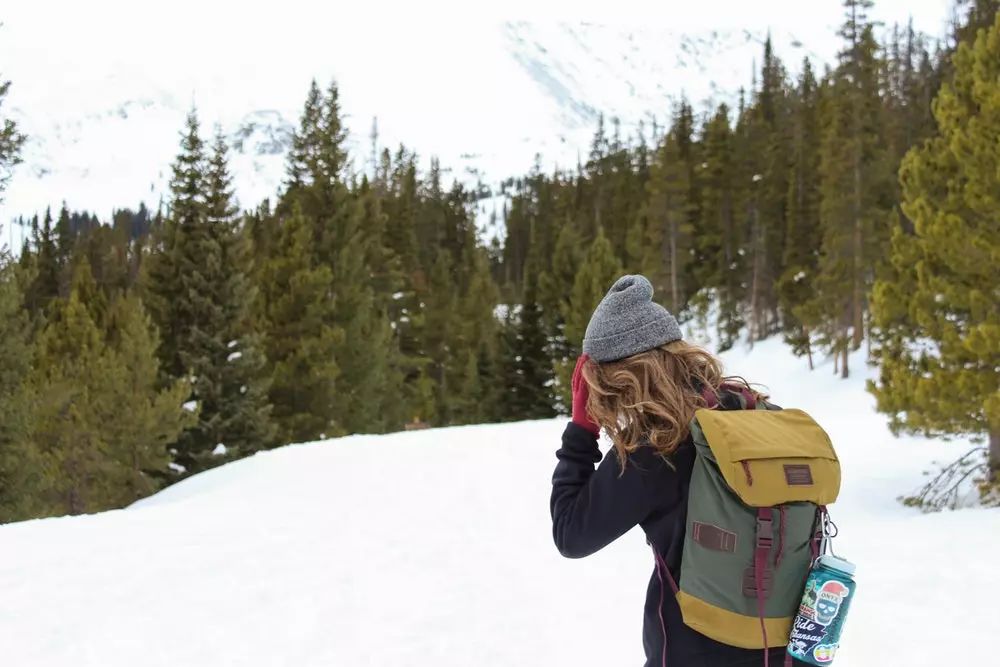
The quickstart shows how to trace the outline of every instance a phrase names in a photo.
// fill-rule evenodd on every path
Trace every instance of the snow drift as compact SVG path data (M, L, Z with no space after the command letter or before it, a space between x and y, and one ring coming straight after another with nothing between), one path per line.
M548 503L552 467L564 419L345 438L278 449L196 476L126 510L13 524L0 528L0 643L5 664L39 667L148 667L434 665L641 665L641 609L653 560L638 529L593 557L577 561L561 559L551 542ZM859 588L837 663L841 667L946 665L980 654L972 635L1000 627L1000 611L989 588L997 582L995 555L1000 548L1000 510L971 509L925 516L900 505L895 497L915 490L933 459L957 456L965 444L892 437L863 389L863 359L853 358L856 377L846 382L833 377L829 365L810 373L775 340L724 355L729 370L766 383L776 403L808 409L829 429L844 464L844 487L833 514L841 529L836 551L858 563Z

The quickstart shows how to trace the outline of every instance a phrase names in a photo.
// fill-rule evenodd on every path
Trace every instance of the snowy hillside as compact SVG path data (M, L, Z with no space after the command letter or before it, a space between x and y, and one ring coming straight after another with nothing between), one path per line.
M185 113L196 104L207 131L218 122L233 147L237 192L243 206L250 208L274 193L282 181L284 156L311 78L339 81L357 168L368 168L371 129L376 118L382 147L404 142L426 157L437 154L456 179L490 184L529 171L539 153L543 168L571 167L586 155L598 114L621 118L626 135L642 120L667 119L672 103L685 94L701 111L709 101L733 100L741 86L749 86L766 35L770 29L778 52L794 73L804 56L830 63L839 46L840 3L770 2L765 10L731 0L715 2L711 11L662 5L636 10L628 3L599 23L577 21L582 11L565 2L562 23L546 19L519 21L463 16L384 1L347 16L336 3L289 2L256 6L233 3L131 3L103 0L87 3L57 3L58 22L49 3L6 3L0 13L0 74L14 82L6 108L29 136L24 158L0 208L0 224L62 202L108 216L112 207L146 203L155 208L164 191ZM940 35L950 0L929 0L917 4L894 0L880 0L876 13L887 25L913 15L917 29ZM6 229L2 240L17 247L20 230Z
M637 529L594 557L577 561L561 559L551 542L547 496L563 419L343 439L282 448L196 476L127 510L91 516L34 521L0 527L0 641L5 664L38 667L209 667L413 665L582 666L641 664L641 609L653 561ZM844 464L844 488L833 514L842 529L836 550L859 564L859 590L848 623L838 667L934 666L978 660L989 645L969 640L1000 627L1000 609L987 585L997 581L994 556L1000 548L1000 510L970 510L923 516L896 503L895 496L915 490L932 459L956 457L966 444L892 438L862 388L863 372L848 382L834 378L828 365L811 374L775 340L726 355L727 369L767 383L776 402L809 410L829 429Z

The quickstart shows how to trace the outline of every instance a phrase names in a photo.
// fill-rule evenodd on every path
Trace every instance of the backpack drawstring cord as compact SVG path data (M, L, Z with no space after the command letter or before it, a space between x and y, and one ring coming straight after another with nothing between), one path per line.
M786 524L786 505L782 505L778 507L779 511L779 524L778 539L774 564L775 569L779 568L782 558L785 538Z
M660 599L658 609L658 615L663 639L663 643L661 657L661 667L667 667L667 635L663 613L663 609L665 590L666 584L664 580L664 574L675 596L678 591L677 585L669 571L665 562L654 545L650 542L654 555L656 567L656 572L660 588Z

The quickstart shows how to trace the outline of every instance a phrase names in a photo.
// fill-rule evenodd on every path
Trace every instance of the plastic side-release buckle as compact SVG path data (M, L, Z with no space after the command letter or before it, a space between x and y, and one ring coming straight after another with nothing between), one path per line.
M769 549L772 547L774 539L774 522L771 517L758 515L756 522L756 548Z

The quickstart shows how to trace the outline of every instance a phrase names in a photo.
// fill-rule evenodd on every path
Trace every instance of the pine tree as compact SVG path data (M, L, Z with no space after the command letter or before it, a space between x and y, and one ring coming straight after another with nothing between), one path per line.
M392 431L402 427L411 417L406 400L405 378L410 366L402 348L401 327L406 324L400 301L413 297L411 278L404 269L403 260L391 245L388 237L389 215L383 205L388 194L377 182L373 188L366 177L355 191L355 208L367 242L365 261L368 274L367 280L372 293L372 316L370 326L376 340L373 344L379 357L374 371L381 377L379 394L380 416L376 421L380 429Z
M957 0L957 8L965 7L965 14L964 19L957 22L953 27L955 43L959 45L963 43L971 44L976 40L980 30L989 31L992 27L1000 10L1000 0Z
M442 394L443 405L438 411L448 415L449 424L479 423L501 419L506 406L498 405L503 400L498 355L498 332L494 311L498 298L485 258L480 248L469 248L469 255L463 257L461 264L470 276L468 286L452 296L455 309L450 322L448 348L450 356L444 363L447 392Z
M529 271L525 279L525 294L515 319L507 325L507 363L512 366L506 374L508 384L505 399L505 405L509 419L540 419L554 416L554 397L552 393L554 382L552 363L546 351L547 343L533 277Z
M158 342L156 331L140 300L134 295L121 295L111 304L108 313L107 337L110 375L104 379L108 393L101 405L105 428L104 438L107 455L113 458L115 464L107 480L108 491L107 506L116 507L127 505L158 490L168 476L168 464L172 461L169 449L184 430L194 424L197 416L183 407L191 388L185 380L179 380L163 388L159 388L159 364L156 353ZM127 414L121 414L120 407L128 405Z
M94 321L84 295L95 293L88 262L77 265L68 299L57 301L38 342L38 351L30 378L35 405L27 438L30 453L42 461L44 473L33 475L25 491L33 502L33 515L91 512L122 506L157 489L167 470L167 445L175 440L190 418L182 405L189 389L181 382L158 390L155 334L137 299L123 296L110 308L108 334Z
M818 171L820 142L819 113L819 91L809 60L805 58L794 100L790 174L786 207L787 226L783 260L783 272L778 281L777 289L784 316L785 339L796 354L807 354L812 369L811 341L812 337L809 328L797 315L797 310L814 299L813 282L816 276L820 242L819 189Z
M73 253L74 235L71 225L70 214L64 202L60 210L55 226L56 259L61 271L65 274L71 257Z
M20 162L20 150L26 138L18 129L17 125L13 120L0 115L0 204L3 200L2 196L10 177L11 169ZM0 110L12 84L0 77Z
M848 377L848 352L857 349L863 339L868 288L874 278L874 266L881 258L887 239L888 204L887 195L891 192L890 165L879 139L882 119L878 85L878 64L872 26L863 13L872 5L868 0L845 0L847 18L840 34L847 40L840 64L830 85L830 94L822 108L823 124L820 152L820 222L822 237L814 299L799 308L799 317L808 328L820 329L830 349L839 358L842 377Z
M703 133L703 161L698 172L702 194L702 204L695 234L695 260L690 274L700 287L712 288L718 311L717 330L720 350L729 349L735 342L743 323L741 307L745 297L744 283L746 272L743 254L738 251L742 248L742 231L737 222L735 179L736 171L733 134L730 124L728 107L723 103L706 124ZM698 304L704 310L709 304Z
M788 188L789 160L788 151L790 126L785 72L783 66L774 53L769 35L765 45L760 83L747 118L753 173L749 181L751 212L748 222L749 288L749 315L750 341L761 339L775 332L778 324L777 310L778 302L775 284L782 271L786 226L785 219Z
M163 335L159 350L167 379L190 378L191 398L199 406L197 423L185 431L177 444L175 462L191 474L226 460L222 453L238 457L273 444L273 431L266 397L267 387L259 340L250 311L254 296L245 240L236 222L224 138L217 136L210 156L206 156L194 111L189 116L180 154L175 162L170 217L165 227L162 248L152 257L148 285L153 316Z
M214 440L225 445L228 458L243 456L272 445L275 429L270 419L271 406L267 402L268 383L265 375L261 336L255 328L252 306L257 294L252 281L248 242L238 223L228 167L226 143L221 133L217 133L206 171L206 221L213 248L218 248L218 258L208 258L213 265L217 262L215 275L206 275L211 285L215 307L212 339L213 367L216 413L209 412L207 403L202 405L200 416L214 423L207 444Z
M58 255L58 249L54 232L51 212L47 209L41 225L33 224L32 250L34 255L33 260L33 281L28 290L26 301L28 305L36 315L44 313L48 306L60 293L60 269Z
M595 308L613 283L623 273L618 259L614 256L612 246L603 233L599 231L582 262L571 289L571 294L564 317L566 322L565 331L567 339L574 349L574 353L578 353L591 316ZM570 382L574 361L572 353L556 370L558 395L565 408L571 404L570 390Z
M319 159L318 154L319 142L318 137L320 130L322 98L322 94L314 78L311 82L301 117L299 130L293 134L287 169L289 179L288 186L291 191L312 183L319 170Z
M374 212L363 198L354 202L347 223L341 230L341 238L333 268L333 282L336 290L333 321L344 334L342 344L338 346L335 356L339 370L337 399L334 417L338 424L349 433L386 431L385 409L391 401L388 384L393 341L388 319L381 308L371 284L373 269L368 263L378 240L369 236L376 221L367 216Z
M272 417L278 427L278 442L303 442L339 435L344 429L334 421L337 387L336 382L339 372L335 359L336 351L345 333L333 326L333 275L329 267L316 262L313 250L314 233L306 218L297 207L288 219L282 221L273 254L260 270L259 318L265 330L267 374L271 379L269 399L273 406Z
M29 494L33 477L43 474L43 466L27 438L32 420L32 407L37 402L32 400L27 382L33 354L33 342L28 314L23 307L23 277L18 266L8 254L2 253L0 257L0 340L4 341L0 348L0 523L32 516L35 510Z
M102 432L104 415L101 410L102 388L112 372L101 331L93 320L75 285L91 280L86 264L79 268L69 300L57 302L38 341L38 351L31 379L37 406L28 436L31 445L41 458L48 474L35 476L31 494L38 499L42 514L76 514L106 509L108 500L104 483L115 464L106 454Z
M450 343L456 336L455 331L459 324L456 315L457 296L454 290L454 263L448 251L439 248L436 259L428 277L428 285L423 312L425 324L422 348L427 361L422 373L434 384L434 404L424 406L420 418L433 424L444 425L450 424L453 417L452 403L449 399L454 391L449 382L454 375L450 365L456 363Z
M315 179L317 183L333 183L343 181L348 165L348 156L345 146L347 135L342 119L338 87L336 82L331 82L324 97L322 111L320 119L319 150L319 170Z
M565 314L570 310L569 297L569 289L573 284L579 268L581 250L578 232L568 219L562 225L557 237L554 253L547 269L543 270L538 277L538 304L543 325L550 348L549 354L554 368L560 367L568 362L573 350L579 344L570 342L567 338L565 330L566 323Z
M646 214L647 220L646 254L643 260L642 269L657 290L664 294L671 312L680 312L693 292L689 278L692 259L692 222L697 210L693 195L694 188L693 179L694 156L691 147L692 133L690 108L683 104L678 108L673 126L651 167L647 190Z
M147 305L161 334L159 353L162 372L169 378L187 377L189 369L183 355L188 339L196 327L198 316L197 307L204 303L205 283L201 273L206 268L202 261L208 239L204 218L205 164L204 144L199 135L199 126L196 114L193 110L187 118L185 131L182 135L181 150L173 166L169 215L156 230L155 251L149 261L146 279Z
M302 214L313 221L314 240L312 247L319 261L334 267L341 248L347 241L353 207L347 185L348 175L348 163L345 145L346 133L342 123L338 88L333 82L325 94L321 94L314 81L309 92L300 122L300 130L294 135L288 170L290 175L289 186L280 199L275 211L281 216L288 216L297 205Z
M1000 308L995 286L1000 285L1000 181L1000 147L995 139L1000 135L1000 15L990 30L981 32L974 43L960 45L954 57L954 82L944 85L933 106L938 132L931 140L909 152L900 170L904 212L914 225L912 234L897 223L891 245L892 280L881 280L875 285L873 309L875 324L881 331L879 382L871 387L877 398L879 409L891 415L893 429L934 434L972 433L988 435L992 480L1000 480L1000 373L996 361L1000 356Z
M387 282L396 283L394 287L385 287L390 301L387 306L391 326L393 330L397 355L393 372L401 376L400 387L402 395L398 408L403 411L403 421L408 421L420 414L426 415L425 407L430 400L429 386L422 371L424 359L421 348L424 328L423 303L418 292L425 285L425 275L421 266L416 239L416 218L418 206L418 192L417 175L414 156L401 147L394 160L386 150L383 155L380 179L376 184L376 192L381 192L380 206L385 215L384 238L385 251L392 254L386 269L393 271L393 264L398 263L398 283L393 277Z

